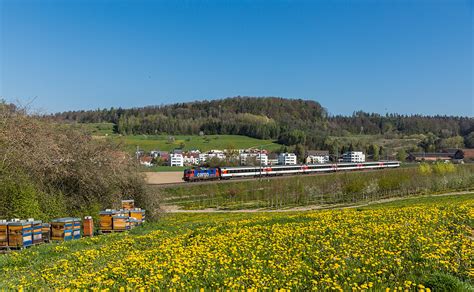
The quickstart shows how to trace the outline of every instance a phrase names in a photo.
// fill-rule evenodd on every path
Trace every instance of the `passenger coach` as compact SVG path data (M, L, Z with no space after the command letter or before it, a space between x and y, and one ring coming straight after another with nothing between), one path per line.
M400 166L400 161L379 161L377 162L351 163L319 164L289 165L265 166L260 167L256 166L227 167L213 168L208 168L186 169L184 172L183 181L192 181L218 179L242 178L249 177L270 176L299 174L323 172L352 171L371 169L395 168Z

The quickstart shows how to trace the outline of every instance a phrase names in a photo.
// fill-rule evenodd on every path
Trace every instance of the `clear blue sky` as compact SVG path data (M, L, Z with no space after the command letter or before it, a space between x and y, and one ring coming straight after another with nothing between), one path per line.
M110 107L130 107L234 96L276 96L317 100L333 114L349 114L358 109L373 112L473 115L473 0L403 0L259 1L171 1L0 0L1 18L0 75L0 96L10 101L35 99L33 107L49 112Z

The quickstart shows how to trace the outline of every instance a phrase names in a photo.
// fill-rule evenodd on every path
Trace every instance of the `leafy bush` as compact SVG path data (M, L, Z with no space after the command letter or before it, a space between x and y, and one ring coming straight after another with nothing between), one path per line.
M421 163L419 166L419 172L423 175L428 175L432 173L432 169L430 165L426 163Z
M453 164L451 163L438 162L432 165L432 167L433 171L438 174L443 174L450 173L455 171L455 168Z

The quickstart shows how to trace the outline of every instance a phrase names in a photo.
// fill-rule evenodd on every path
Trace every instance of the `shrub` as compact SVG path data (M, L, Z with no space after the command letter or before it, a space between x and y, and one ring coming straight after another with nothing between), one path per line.
M94 139L79 128L66 128L6 107L2 107L0 102L0 164L0 189L2 200L7 201L9 205L0 209L0 217L40 217L44 219L66 215L71 216L93 215L98 209L118 207L121 199L130 198L137 200L139 206L146 208L150 197L146 192L144 178L140 172L137 163L127 154L121 151L119 146L106 139Z
M426 163L421 163L419 166L419 172L423 175L428 175L432 173L432 169L430 165Z
M451 163L437 162L432 166L433 172L439 174L444 175L442 174L450 173L455 171L455 166Z

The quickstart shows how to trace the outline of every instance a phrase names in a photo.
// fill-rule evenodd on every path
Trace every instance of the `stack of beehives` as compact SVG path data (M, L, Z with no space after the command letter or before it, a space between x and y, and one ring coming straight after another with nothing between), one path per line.
M10 222L8 222L8 246L12 248L13 247L19 248L31 246L33 242L32 231L32 222L30 221L14 219Z
M145 222L145 210L138 208L134 208L133 210L129 210L129 216L132 218L136 219L137 226L138 225L140 225Z
M129 210L134 209L134 200L122 200L122 209L125 210Z
M83 236L88 237L92 237L94 233L94 224L93 220L91 216L85 216L83 222Z
M113 221L113 230L116 231L124 231L130 229L128 223L128 221L129 217L123 214L117 214L119 215L115 215L112 217Z
M100 212L100 220L99 229L101 233L120 232L131 229L134 227L143 223L145 219L145 211L139 208L135 208L134 200L122 200L122 209L118 210L109 209Z
M5 220L0 220L0 247L7 247L8 245L8 222Z
M60 241L68 241L73 239L74 223L74 218L70 218L68 217L66 218L60 218L56 219L51 222L51 240Z
M36 244L40 244L44 242L42 236L42 221L36 220L32 220L30 221L32 224L32 243L36 245Z
M42 223L42 238L44 242L49 242L51 238L51 225L48 223Z
M72 218L73 222L73 231L72 236L73 234L73 239L80 239L81 237L81 219L79 218Z
M106 209L105 211L101 211L99 214L99 229L101 233L105 233L114 231L113 230L113 216L117 215L118 211L110 209Z

